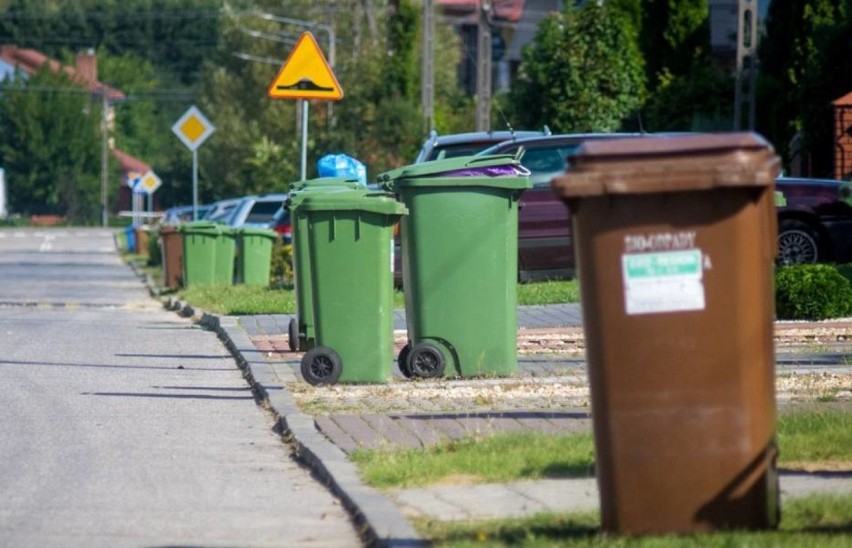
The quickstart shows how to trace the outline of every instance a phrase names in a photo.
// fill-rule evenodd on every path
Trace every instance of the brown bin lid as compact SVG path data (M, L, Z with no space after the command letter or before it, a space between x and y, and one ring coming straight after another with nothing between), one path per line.
M659 193L692 190L704 190L719 187L771 186L780 171L780 161L769 143L752 132L671 136L651 136L640 138L587 141L570 159L570 165L566 174L552 179L553 191L560 197L570 197L617 194Z

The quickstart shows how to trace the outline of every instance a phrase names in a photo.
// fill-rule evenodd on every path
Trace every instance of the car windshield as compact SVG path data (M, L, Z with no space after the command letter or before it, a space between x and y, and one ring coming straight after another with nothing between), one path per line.
M263 202L259 201L255 203L246 218L246 223L264 223L269 222L281 206L281 200L275 200L277 201Z
M531 172L530 179L534 185L549 184L553 177L564 172L566 168L566 159L575 153L581 144L550 144L538 145L532 144L527 147L522 143L516 143L509 147L503 146L489 148L481 152L480 155L499 154L516 154L518 149L523 146L524 151L520 159L522 165Z
M482 142L466 142L454 144L447 144L434 147L426 160L435 160L473 155L494 143L491 141L484 141Z

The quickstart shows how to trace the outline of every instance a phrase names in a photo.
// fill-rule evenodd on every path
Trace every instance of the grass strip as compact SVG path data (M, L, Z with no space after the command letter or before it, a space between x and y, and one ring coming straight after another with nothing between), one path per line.
M180 297L194 306L214 313L228 315L273 314L287 314L295 312L295 300L292 287L271 288L267 289L237 285L235 286L219 286L188 288L180 291ZM541 282L518 285L518 305L525 305L579 302L579 293L576 281ZM394 308L404 308L404 297L402 291L394 291Z
M800 411L780 415L778 424L779 462L782 466L794 466L821 463L831 466L843 466L852 469L852 413L830 408Z
M378 450L353 451L351 458L359 467L366 482L378 487L411 487L463 482L478 483L559 477L590 477L594 461L592 437L590 433L561 436L551 436L536 432L521 432L495 435L483 438L467 438L427 449L382 451Z
M524 283L518 285L517 298L519 305L536 305L570 303L578 303L580 300L579 283L575 278L574 280L556 281L548 281Z
M475 545L536 547L542 546L589 547L639 547L643 548L706 547L828 547L849 547L852 533L852 495L815 495L787 501L782 508L782 520L779 530L758 532L738 531L673 536L641 537L635 538L606 536L599 534L599 515L594 513L560 514L544 514L528 518L493 520L478 522L439 522L421 519L415 521L416 528L436 546L462 547Z
M377 449L356 451L351 456L367 483L380 488L418 487L457 482L484 483L546 478L587 477L591 475L594 462L594 447L591 433L554 436L540 432L509 432L482 438L467 438L424 449ZM779 416L778 437L780 450L779 465L787 468L852 469L852 413L834 409L797 411Z

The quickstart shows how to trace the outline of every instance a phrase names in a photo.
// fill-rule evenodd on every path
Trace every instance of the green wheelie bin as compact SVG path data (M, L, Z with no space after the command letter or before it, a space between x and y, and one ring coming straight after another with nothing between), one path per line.
M181 234L183 246L183 283L185 287L200 285L211 285L216 283L216 263L219 233L219 227L214 223L206 221L197 221L181 224L178 229Z
M270 273L273 244L278 237L274 230L250 227L243 227L236 230L237 250L237 279L241 284L249 285L268 286L270 281Z
M303 199L298 209L307 219L309 253L312 281L311 294L315 326L316 345L304 355L301 361L301 372L304 379L313 385L330 384L338 382L385 382L389 379L393 355L393 287L390 245L394 226L407 211L391 194L362 189L336 192L316 193Z
M217 225L218 233L218 237L216 241L216 252L214 282L217 285L233 285L235 266L237 229L222 225Z
M356 181L333 177L325 177L292 183L286 204L290 212L290 216L293 252L293 272L297 315L290 320L288 332L290 351L307 350L313 347L315 339L314 318L311 299L312 291L311 270L310 270L307 216L299 211L298 207L304 198L314 193L333 192L349 189L364 188Z
M529 172L512 156L480 156L453 158L408 166L380 175L379 180L382 186L395 192L411 213L401 219L401 247L406 316L409 343L401 350L398 360L400 370L406 377L441 377L447 368L459 376L510 376L517 372L516 334L518 223L518 200L524 190L531 187Z

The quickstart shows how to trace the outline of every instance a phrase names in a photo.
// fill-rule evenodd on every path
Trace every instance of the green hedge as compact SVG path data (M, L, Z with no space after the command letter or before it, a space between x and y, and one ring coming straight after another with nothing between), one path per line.
M775 276L776 312L778 319L799 320L822 320L849 316L852 312L852 282L834 266L822 264L794 265L778 269ZM850 272L849 267L844 267L846 273Z

